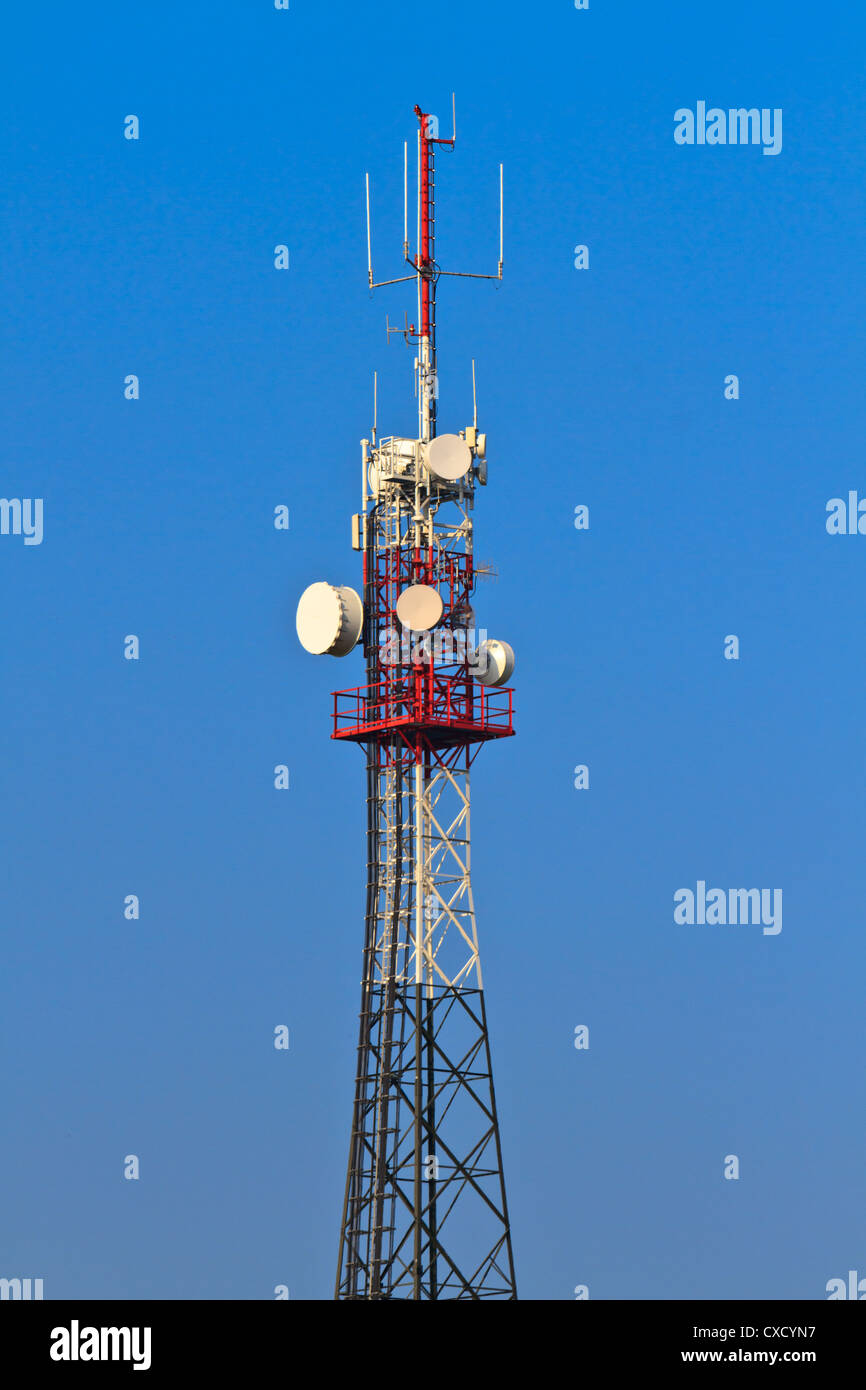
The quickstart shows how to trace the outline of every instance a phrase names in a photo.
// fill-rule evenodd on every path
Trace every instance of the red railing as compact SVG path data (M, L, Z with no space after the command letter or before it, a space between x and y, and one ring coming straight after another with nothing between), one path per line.
M466 675L448 676L439 674L429 667L420 667L408 672L403 671L377 683L334 693L333 737L351 738L408 725L440 731L450 730L479 739L513 734L513 689L486 687Z

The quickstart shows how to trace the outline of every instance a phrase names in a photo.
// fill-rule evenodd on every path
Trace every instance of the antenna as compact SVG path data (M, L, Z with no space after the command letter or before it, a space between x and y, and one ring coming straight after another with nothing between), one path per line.
M409 324L408 317L408 313L404 311L404 327L391 326L388 315L386 315L386 333L387 341L390 342L390 338L392 334L400 334L408 344L414 331L414 326Z
M377 435L377 372L374 370L373 409L372 442L375 447Z
M368 268L368 283L371 290L373 286L373 279L371 253L370 205L370 186L369 173L365 173L366 189L366 212L367 234Z
M366 211L367 233L368 269L368 285L371 290L387 285L395 284L414 279L416 275L404 276L380 282L374 282L372 266L371 247L370 191L370 184L369 173L365 173L366 185Z
M500 162L500 248L498 272L498 276L501 281L502 277L503 267L504 225L503 208L504 204L503 189L503 166Z
M504 255L504 183L503 164L499 165L499 173L500 208L499 213L499 257L497 273L495 275L437 270L437 275L445 275L462 278L477 278L503 280ZM439 141L434 143L451 144L447 141Z
M472 360L472 380L473 402L473 428L477 429L477 407L476 386L475 363L474 357Z
M436 436L437 386L436 343L436 286L440 276L502 280L504 260L504 165L499 166L499 257L495 274L442 270L435 258L434 158L436 145L444 145L453 149L456 141L456 94L452 92L452 135L448 139L430 133L439 126L419 105L414 108L418 120L417 161L416 246L414 257L409 254L408 227L408 142L404 142L404 233L403 256L412 273L378 282L373 278L370 242L370 209L369 176L367 186L368 280L371 289L416 280L418 307L417 322L402 331L407 345L417 345L420 349L416 371L419 401L419 430L422 441L432 440ZM388 337L395 330L385 320Z
M408 233L408 142L404 142L404 243L403 247L404 253L404 259L408 259L409 246Z

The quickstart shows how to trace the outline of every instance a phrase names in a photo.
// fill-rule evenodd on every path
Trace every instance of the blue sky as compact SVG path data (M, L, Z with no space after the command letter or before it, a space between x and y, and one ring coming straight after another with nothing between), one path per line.
M43 544L0 535L3 616L0 754L2 1110L0 1276L43 1277L46 1297L269 1298L281 1283L298 1299L332 1295L350 1116L364 903L363 757L328 740L330 691L362 682L360 657L315 661L295 641L293 607L309 581L357 582L348 521L358 507L359 439L369 432L374 368L383 433L414 431L411 358L384 330L414 304L402 287L367 296L363 173L372 173L376 273L400 274L403 139L413 140L415 102L447 119L456 91L459 146L437 163L437 251L444 267L495 269L498 162L506 165L505 283L442 282L439 317L441 429L469 423L473 356L491 475L476 511L476 548L501 576L478 592L477 622L516 647L516 738L481 752L473 781L474 880L520 1296L564 1300L585 1283L592 1298L822 1298L827 1280L866 1267L863 1160L863 537L826 534L826 501L865 487L862 16L841 4L619 5L440 3L421 27L405 4L244 3L20 8L7 22L2 108L4 178L1 495L44 498ZM783 889L784 930L674 924L673 893L695 883ZM697 104L783 109L783 150L676 145L674 111ZM290 791L273 790L275 764L290 766ZM127 633L140 636L140 661L122 659ZM292 1030L287 1054L271 1046L279 1023ZM290 531L272 529L277 504L290 507ZM140 400L123 399L126 374L140 376ZM574 270L574 245L589 245L590 269ZM740 660L723 659L725 635L739 635ZM590 1050L574 1050L575 1025L590 1026ZM723 1179L725 1155L740 1157L740 1180ZM590 507L589 531L573 529L575 505ZM140 1156L140 1181L122 1178L129 1153ZM577 763L590 767L589 791L572 787ZM290 271L273 269L278 243L290 247ZM122 916L129 893L141 898L140 921ZM128 113L141 121L139 141L122 138ZM739 376L740 399L724 400L727 374Z

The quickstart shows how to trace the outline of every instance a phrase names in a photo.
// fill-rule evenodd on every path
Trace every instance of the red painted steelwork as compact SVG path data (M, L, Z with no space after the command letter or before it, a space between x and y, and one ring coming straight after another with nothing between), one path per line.
M333 738L375 743L399 730L411 729L426 736L429 742L451 746L513 735L513 690L507 687L487 688L468 675L447 676L439 674L431 667L417 666L388 680L334 693Z

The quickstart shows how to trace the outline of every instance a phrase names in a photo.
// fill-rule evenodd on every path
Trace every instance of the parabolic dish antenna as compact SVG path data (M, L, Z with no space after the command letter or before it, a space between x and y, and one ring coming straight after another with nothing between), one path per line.
M425 445L425 459L428 469L437 479L447 482L457 482L469 472L472 462L472 453L464 439L454 434L443 434L437 436Z
M417 584L408 587L402 591L397 600L396 611L398 619L403 626L413 631L429 631L442 619L444 608L443 601L437 589L429 585Z
M326 582L318 582L309 586L301 596L296 613L296 628L301 645L310 653L343 656L353 649L360 636L363 624L363 604L357 592L349 586L334 586Z
M485 686L502 686L508 681L513 672L515 664L515 653L509 644L498 640L491 639L482 642L473 654L468 667L470 674Z

